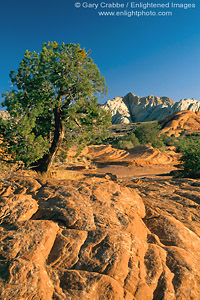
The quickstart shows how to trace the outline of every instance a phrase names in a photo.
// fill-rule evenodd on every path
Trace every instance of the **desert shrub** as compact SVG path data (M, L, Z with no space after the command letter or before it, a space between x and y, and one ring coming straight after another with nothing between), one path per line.
M185 136L185 138L180 137L178 138L177 139L176 144L176 148L177 152L182 153L191 146L192 141L188 140Z
M122 149L130 149L136 147L134 146L143 145L150 145L156 148L162 149L163 148L164 150L165 145L162 139L162 137L160 137L160 125L156 122L154 123L148 124L144 124L137 127L135 131L129 134L125 137L120 138L116 140L116 141L111 144L116 147Z
M128 140L130 140L133 146L134 147L139 145L140 143L138 139L134 133L130 133L128 136Z
M117 148L121 149L128 150L134 147L133 146L133 145L131 141L130 140L126 140L122 139L121 141L120 139L116 145Z
M138 139L137 138L134 133L131 133L125 137L117 139L112 145L117 148L120 149L128 150L129 149L134 148L134 147L139 145L140 143Z
M191 145L186 149L184 149L183 154L180 160L183 164L183 173L184 177L199 178L200 178L200 142L196 142L198 143Z
M200 137L198 136L188 135L190 136L181 137L177 138L175 143L176 149L177 147L177 152L181 152L182 153L186 150L191 147L192 147L196 148L195 147L197 146L195 145L200 143Z
M141 144L151 144L153 140L157 137L158 137L160 130L160 125L159 127L158 123L154 123L150 124L145 124L138 127L136 129L134 132L135 135L138 139Z
M169 136L165 134L163 134L162 133L161 138L165 146L175 146L177 152L182 153L190 147L196 147L194 146L198 143L200 143L200 135L198 134L193 134L177 137L173 136Z
M165 146L175 146L177 142L176 138L171 136L165 135L167 134L163 134L162 133L161 138Z
M134 132L135 135L138 139L140 143L144 145L144 144L151 145L156 148L160 148L164 147L164 144L161 137L159 136L160 134L160 129L161 129L160 125L156 122L157 123L145 124L140 126L136 128L136 129Z
M165 148L165 144L164 143L160 137L156 137L151 144L152 146L152 147L160 149L164 148L163 149Z

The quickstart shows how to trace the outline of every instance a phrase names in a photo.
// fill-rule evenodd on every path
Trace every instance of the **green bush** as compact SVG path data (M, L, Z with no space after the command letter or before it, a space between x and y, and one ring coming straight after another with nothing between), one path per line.
M138 146L140 144L138 139L137 138L134 133L131 133L125 137L117 139L114 143L113 141L113 146L119 149L128 150L135 147L136 146Z
M134 133L130 133L128 136L128 140L130 140L132 144L133 147L138 146L140 143L138 139Z
M181 153L185 151L186 150L191 147L193 147L197 146L195 145L200 143L200 139L197 135L197 137L195 136L191 136L192 135L188 136L182 137L177 138L177 139L175 143L177 150L177 152L181 152Z
M146 124L139 126L134 132L135 135L138 139L140 143L140 144L145 145L145 144L150 145L156 148L163 148L165 145L162 139L162 137L160 137L160 129L161 129L160 125L156 122L157 123Z
M176 142L176 138L171 136L165 135L167 134L162 134L161 136L162 142L163 142L165 146L175 146L177 141Z
M190 147L195 148L197 144L200 144L200 134L196 133L184 135L177 137L173 136L175 135L169 136L165 134L160 134L160 129L161 129L160 125L156 122L150 123L141 125L136 128L134 132L131 133L126 136L119 138L112 143L113 146L118 148L127 150L139 145L151 145L152 147L160 149L161 151L165 151L166 147L175 146L177 152L182 153Z
M196 142L198 143L191 145L186 149L184 149L183 154L180 160L182 163L183 161L183 173L184 177L199 178L200 178L200 142Z
M160 149L163 148L164 150L165 146L165 145L160 137L156 137L152 142L152 144L151 142L152 147Z
M116 145L117 148L125 150L128 150L134 147L131 141L129 140L119 140L117 144Z
M166 134L162 134L161 137L162 140L165 146L175 146L177 151L177 152L182 153L186 150L191 146L192 147L196 147L194 146L198 143L200 143L200 135L198 134L193 134L177 137L173 136L167 136Z

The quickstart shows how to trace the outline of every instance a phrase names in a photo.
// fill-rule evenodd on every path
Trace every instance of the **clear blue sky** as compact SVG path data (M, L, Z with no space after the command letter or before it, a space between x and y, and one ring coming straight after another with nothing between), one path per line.
M9 73L12 69L16 70L23 56L26 49L40 51L42 43L48 40L68 43L72 42L81 44L81 46L92 51L91 55L106 80L109 90L106 100L132 92L140 96L146 96L152 94L158 96L167 96L177 101L183 98L194 98L200 101L200 0L182 0L186 3L195 3L196 9L179 9L173 10L173 17L98 17L99 10L73 7L76 0L37 0L33 1L17 0L2 0L0 4L0 36L1 40L0 55L0 90L1 94L10 88ZM110 3L115 2L121 3L133 2L133 0L104 1L98 0L87 1L82 0L78 2L96 3L100 5L101 2ZM167 3L167 0L153 0L152 3ZM174 0L175 3L184 3L180 0ZM105 12L110 9L100 9ZM114 8L109 11L116 11ZM127 9L119 9L123 11Z

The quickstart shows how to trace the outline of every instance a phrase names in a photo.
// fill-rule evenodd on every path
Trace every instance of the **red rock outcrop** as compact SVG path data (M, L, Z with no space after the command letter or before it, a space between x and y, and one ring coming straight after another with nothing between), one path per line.
M27 177L14 177L1 181L0 248L0 300L20 299L27 300L33 299L38 300L90 299L95 300L107 299L126 300L165 300L176 299L181 300L200 299L200 222L199 198L200 184L198 180L150 179L134 180L120 183L107 179L93 177L77 181L34 179Z
M113 148L111 145L99 145L101 146L95 145L97 146L90 146L84 151L84 155L86 155L93 161L97 163L106 164L132 165L132 166L136 165L140 165L145 166L143 165L173 164L178 163L178 159L180 155L171 150L167 150L163 152L150 146L140 145L142 146L137 146L132 149L126 151Z
M200 111L195 113L196 112L190 111L182 111L168 117L164 120L162 125L163 127L164 128L160 131L170 136L173 134L178 138L183 131L186 134L196 133L200 133Z

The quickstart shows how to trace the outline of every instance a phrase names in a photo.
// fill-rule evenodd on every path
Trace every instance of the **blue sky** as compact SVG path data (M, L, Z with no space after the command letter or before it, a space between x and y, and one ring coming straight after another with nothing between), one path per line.
M96 3L100 5L101 2L126 4L134 1L122 0L115 1L103 0L86 1L82 0L37 0L33 1L17 0L8 0L0 2L0 36L1 40L0 55L0 94L10 89L9 73L12 69L16 70L24 54L26 49L40 51L42 43L48 41L80 43L82 47L91 50L91 55L106 80L109 90L108 94L103 101L132 92L140 96L146 96L152 94L158 96L167 96L177 101L183 98L194 98L200 101L200 0L174 0L173 3L192 3L196 4L196 9L172 9L174 16L166 17L101 17L97 15L99 10L73 7L75 2ZM168 3L168 0L153 0L152 3ZM104 11L117 11L114 9L100 9Z

